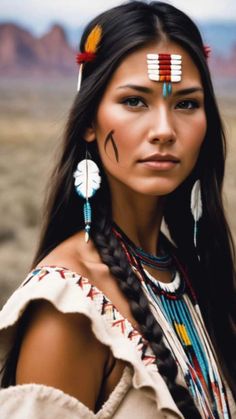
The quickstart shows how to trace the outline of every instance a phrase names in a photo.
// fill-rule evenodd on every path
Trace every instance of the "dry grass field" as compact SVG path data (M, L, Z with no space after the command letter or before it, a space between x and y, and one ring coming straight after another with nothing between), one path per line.
M46 181L50 172L52 162L60 144L68 111L74 97L76 86L76 80L46 80L30 81L8 80L0 80L0 267L0 306L12 291L24 278L29 268L37 243L41 209ZM236 86L232 84L233 89L218 88L219 102L226 128L229 146L225 187L224 191L226 208L235 239L236 239L236 220L234 215L236 210Z

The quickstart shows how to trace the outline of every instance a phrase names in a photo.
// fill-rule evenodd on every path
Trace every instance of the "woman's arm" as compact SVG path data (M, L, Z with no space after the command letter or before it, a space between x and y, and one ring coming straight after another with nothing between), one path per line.
M45 301L39 301L35 303L31 303L30 312L30 322L24 337L19 356L16 372L16 384L34 383L39 384L43 384L57 388L74 397L79 400L93 411L95 410L95 406L101 386L105 366L109 357L109 349L96 339L91 329L91 324L88 318L81 314L64 314L55 309L53 305Z

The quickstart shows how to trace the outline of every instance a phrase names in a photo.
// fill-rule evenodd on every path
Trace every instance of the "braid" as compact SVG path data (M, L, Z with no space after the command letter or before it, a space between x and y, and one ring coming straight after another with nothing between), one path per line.
M163 334L161 328L150 310L148 301L144 293L140 282L130 266L126 256L117 239L112 233L111 224L106 224L104 220L92 233L93 240L102 260L109 268L110 272L116 280L118 285L123 293L128 299L133 317L138 323L142 334L149 343L156 357L156 363L159 371L165 381L172 396L182 414L187 418L196 419L202 418L195 406L188 390L175 382L177 374L177 366L170 351L165 345L163 339Z

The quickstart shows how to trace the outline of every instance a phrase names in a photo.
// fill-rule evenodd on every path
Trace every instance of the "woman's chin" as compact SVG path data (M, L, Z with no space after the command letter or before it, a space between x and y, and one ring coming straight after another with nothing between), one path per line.
M149 188L146 184L143 188L140 184L138 188L134 188L135 191L143 195L156 197L161 196L159 197L168 195L174 191L178 188L179 184L175 183L176 184L166 184L164 181L162 184L149 186Z

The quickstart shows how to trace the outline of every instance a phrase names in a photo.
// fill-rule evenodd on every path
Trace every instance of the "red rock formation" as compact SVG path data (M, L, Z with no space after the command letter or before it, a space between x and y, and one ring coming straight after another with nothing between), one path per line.
M75 69L75 54L69 46L64 29L58 25L54 25L50 31L39 40L40 45L42 50L41 59L41 63L44 64L45 68L60 69L60 72L67 73L67 72L71 73L71 70Z
M28 31L14 24L0 24L0 75L14 76L33 75L50 75L55 74L67 75L74 74L76 70L75 57L75 53L69 45L63 28L58 25L54 25L46 35L40 38L36 38Z
M36 41L29 32L13 24L2 24L0 27L0 71L8 73L17 71L17 68L23 67L22 68L35 65L37 62Z

